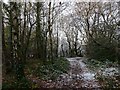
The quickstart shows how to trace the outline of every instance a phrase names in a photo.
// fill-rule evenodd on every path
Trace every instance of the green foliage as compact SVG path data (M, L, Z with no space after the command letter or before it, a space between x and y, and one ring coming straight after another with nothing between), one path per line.
M69 67L69 63L66 59L62 58L58 58L54 63L53 65L55 69L56 68L58 70L63 71L61 72L66 73Z
M88 41L87 47L87 51L89 55L87 55L91 58L93 58L101 61L108 60L106 59L113 61L116 59L116 53L115 48L117 44L116 44L115 40L114 40L108 36L100 32L99 31L95 37L94 35L94 41L91 37Z
M104 71L105 68L114 67L118 67L118 62L117 61L115 62L107 60L101 61L93 59L87 59L89 60L84 60L84 63L86 63L88 68L91 70L96 72L102 68Z
M93 59L89 59L84 61L89 69L94 72L96 72L95 78L97 79L102 87L103 88L120 88L119 79L120 81L119 74L117 73L113 76L107 76L103 75L103 72L105 72L105 69L111 67L116 67L114 68L118 67L118 62L113 62L108 60L106 61L101 61Z
M31 84L30 83L26 78L22 78L22 79L18 81L16 80L11 81L13 82L9 82L7 81L3 82L2 87L3 90L6 89L10 89L8 88L12 89L11 88L15 89L20 88L31 88Z
M20 79L25 77L23 67L24 69L24 64L16 64L15 67L15 71L16 77L18 80L22 80Z
M69 67L69 63L66 59L62 58L58 58L58 59L51 61L47 61L45 65L41 65L39 62L37 66L36 64L36 68L33 69L35 70L30 70L33 72L30 72L36 75L36 76L42 78L40 79L46 80L50 79L55 80L60 74L65 73L68 71Z

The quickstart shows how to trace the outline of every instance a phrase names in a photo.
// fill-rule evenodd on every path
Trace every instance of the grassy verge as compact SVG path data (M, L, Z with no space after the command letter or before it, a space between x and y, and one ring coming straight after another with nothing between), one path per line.
M83 61L85 62L87 66L91 71L96 73L96 78L99 82L102 87L105 88L120 88L120 82L119 84L120 80L120 73L119 72L115 73L116 71L114 70L108 71L111 69L115 69L119 68L118 63L119 62L112 62L108 60L106 61L101 62L103 61L99 61L92 59L88 59L90 60ZM113 75L109 75L112 73L114 73Z

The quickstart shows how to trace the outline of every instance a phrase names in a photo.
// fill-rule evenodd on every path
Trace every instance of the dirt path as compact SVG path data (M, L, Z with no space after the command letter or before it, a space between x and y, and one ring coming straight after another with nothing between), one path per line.
M54 88L52 87L59 88L97 88L97 90L100 86L98 82L95 78L95 74L91 72L90 71L86 66L84 62L83 64L83 60L86 58L80 57L76 57L72 58L67 58L67 59L70 63L70 71L69 69L68 74L63 74L59 76L55 82L52 82L50 81L46 83L48 84L44 84L44 87L49 88Z
M72 87L77 88L85 87L90 88L96 88L100 87L98 82L97 81L94 76L95 76L95 74L89 71L89 70L86 66L82 61L83 60L86 58L76 57L74 58L67 58L68 61L70 61L71 68L68 74L64 74L59 77L57 82L56 87L69 87L74 88Z
M58 88L62 87L65 88L63 87L75 88L79 88L83 87L84 89L84 87L91 88L99 88L100 86L98 82L95 78L95 74L89 71L90 70L86 67L85 63L82 62L82 60L86 59L81 57L80 57L77 57L73 58L67 58L68 61L70 61L70 70L68 74L64 74L60 76L57 80L56 85L56 87L60 87Z

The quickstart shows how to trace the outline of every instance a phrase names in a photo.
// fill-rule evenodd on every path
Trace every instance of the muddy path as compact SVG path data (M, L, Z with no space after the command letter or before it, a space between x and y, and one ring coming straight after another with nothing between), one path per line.
M100 86L98 82L95 78L95 74L88 69L86 65L86 64L82 61L86 59L82 57L75 57L73 58L67 58L67 59L70 63L70 69L67 74L63 74L59 76L55 82L47 82L49 83L44 86L47 88L53 88L51 87L60 88L97 88L97 90Z

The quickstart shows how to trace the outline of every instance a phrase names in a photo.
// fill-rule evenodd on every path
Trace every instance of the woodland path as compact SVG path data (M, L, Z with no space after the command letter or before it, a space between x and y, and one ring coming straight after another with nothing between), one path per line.
M43 87L50 88L54 88L52 87L59 88L98 88L96 89L100 88L99 82L95 79L95 74L88 69L86 65L83 61L83 60L87 59L83 57L75 57L73 58L67 58L67 59L70 63L70 69L67 74L63 74L59 76L55 82L49 81L50 82L46 82L48 83L43 85L46 85Z

